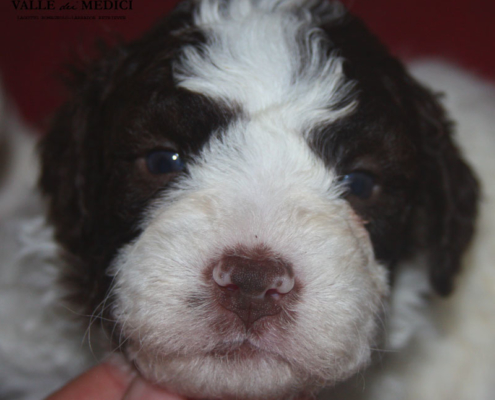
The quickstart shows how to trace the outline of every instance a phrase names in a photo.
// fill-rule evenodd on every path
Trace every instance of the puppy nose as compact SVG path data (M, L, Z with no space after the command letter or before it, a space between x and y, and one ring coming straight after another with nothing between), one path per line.
M212 274L213 279L216 284L216 291L220 305L226 309L235 313L244 323L247 328L262 317L276 315L282 311L285 298L294 288L295 280L291 266L277 258L237 255L225 255L214 268Z

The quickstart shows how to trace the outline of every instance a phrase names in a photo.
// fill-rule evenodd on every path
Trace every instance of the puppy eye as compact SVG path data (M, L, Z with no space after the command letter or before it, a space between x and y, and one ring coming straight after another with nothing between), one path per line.
M375 179L371 174L364 172L353 172L346 175L342 178L342 183L347 187L348 193L362 199L369 199L372 195L376 186Z
M156 150L151 152L146 155L146 164L148 171L152 174L167 174L182 171L184 168L184 164L180 156L177 152L169 150Z

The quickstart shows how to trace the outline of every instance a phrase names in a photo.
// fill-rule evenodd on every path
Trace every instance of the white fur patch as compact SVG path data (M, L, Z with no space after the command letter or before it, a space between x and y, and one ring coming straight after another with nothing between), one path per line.
M353 106L352 101L348 106L335 109L336 105L352 96L353 83L345 80L342 70L342 59L333 54L329 59L327 45L320 29L316 27L314 17L306 7L314 5L315 1L263 1L241 0L224 4L217 0L201 1L195 17L195 24L205 32L206 44L200 47L190 46L184 48L181 59L175 64L175 76L180 86L194 92L198 92L229 104L236 104L242 107L242 111L251 116L261 113L274 111L278 119L294 129L304 131L318 123L329 123L349 113ZM326 12L322 16L337 18L341 12L341 7L328 4Z
M0 183L0 398L31 400L43 398L72 378L94 364L96 360L83 342L84 330L72 313L62 303L63 290L58 286L60 262L56 244L53 239L53 229L45 223L45 208L34 186L38 172L38 162L35 152L35 134L19 118L11 104L3 101L3 94L0 89L0 135L6 135L0 145L6 145L9 157L1 162L5 162L6 177Z

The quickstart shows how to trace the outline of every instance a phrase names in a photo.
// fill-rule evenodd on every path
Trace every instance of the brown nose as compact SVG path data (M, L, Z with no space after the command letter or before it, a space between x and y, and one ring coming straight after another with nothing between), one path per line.
M274 257L264 257L237 255L225 255L213 269L212 277L216 285L216 291L220 305L226 309L235 313L244 323L247 329L260 318L279 314L282 310L285 296L293 290L295 282L293 271L290 265Z

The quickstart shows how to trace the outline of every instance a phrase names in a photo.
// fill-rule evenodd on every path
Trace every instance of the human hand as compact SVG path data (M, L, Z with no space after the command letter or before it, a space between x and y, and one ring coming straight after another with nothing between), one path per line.
M183 397L169 393L165 390L152 385L144 380L135 373L130 370L126 371L114 361L108 361L99 365L84 373L50 396L45 400L187 400Z

